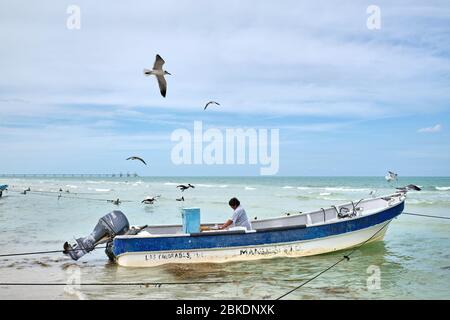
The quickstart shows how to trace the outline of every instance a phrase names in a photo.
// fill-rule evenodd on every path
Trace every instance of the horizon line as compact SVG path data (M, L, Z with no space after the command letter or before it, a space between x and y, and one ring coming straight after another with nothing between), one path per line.
M268 176L258 175L210 175L206 176L198 175L141 175L134 173L0 173L0 178L5 178L12 177L10 178L30 177L34 176L35 177L49 176L60 177L64 176L69 177L71 176L76 177L96 177L127 178L166 178L175 177L198 178L274 178L284 178L321 177L334 177L338 178L351 177L367 177L371 178L376 177L385 177L380 175L272 175ZM418 177L441 178L450 178L450 176L442 175L402 175L398 178L407 177Z

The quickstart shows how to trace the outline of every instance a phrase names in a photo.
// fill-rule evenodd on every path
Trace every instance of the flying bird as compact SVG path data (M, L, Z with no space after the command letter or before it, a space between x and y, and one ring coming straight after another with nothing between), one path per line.
M195 188L196 187L190 184L186 185L179 185L175 188L180 188L181 191L184 192L184 190L191 188Z
M206 110L208 106L212 104L219 105L219 106L221 105L217 102L213 101L210 101L205 105L204 110Z
M410 184L404 187L396 188L396 189L400 191L407 192L409 190L421 191L422 189L419 187L413 184Z
M145 161L140 157L134 156L132 156L126 159L127 160L138 160L145 164L146 165L147 165Z
M184 197L182 196L181 198L177 198L176 201L184 201Z
M158 53L155 59L154 65L152 70L146 69L144 69L144 75L146 76L155 75L157 79L160 91L162 96L166 98L167 84L167 83L164 77L164 75L171 75L170 73L162 69L163 66L165 62Z
M385 179L389 182L394 180L398 180L397 179L398 174L390 171L388 171L388 173L385 177Z
M156 195L158 196L150 197L150 196L145 198L145 199L140 202L142 203L149 204L153 204L153 202L157 200L158 197L159 199L160 195Z

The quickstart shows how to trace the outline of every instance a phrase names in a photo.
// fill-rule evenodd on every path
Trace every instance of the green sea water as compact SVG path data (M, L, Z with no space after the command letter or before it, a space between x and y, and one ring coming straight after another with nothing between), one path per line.
M0 254L6 253L61 249L64 242L90 233L100 217L113 210L123 210L132 225L157 224L181 224L181 207L200 206L202 222L223 222L233 214L227 204L230 197L238 197L252 220L279 216L289 212L306 211L368 197L372 190L381 195L392 193L396 187L412 183L422 187L422 192L408 192L405 212L436 215L450 217L450 177L400 177L396 183L389 183L382 177L201 177L57 178L35 177L0 179L0 184L8 184L10 190L0 198ZM55 254L0 258L0 298L67 299L255 299L274 299L326 268L342 257L343 252L303 258L286 258L222 264L169 265L152 268L125 268L109 263L102 250L96 250L76 262L63 255ZM290 295L286 299L450 299L450 220L401 215L391 223L384 240L361 248L352 257ZM80 283L234 281L228 284L208 284L147 286L81 286L74 291L62 286L11 286L4 284L11 282L30 282L67 283L75 274L79 275ZM153 205L143 205L140 200L152 195L162 195ZM193 183L196 187L181 193L175 186L181 183ZM116 206L105 199L127 200ZM25 195L19 193L29 187L33 191ZM174 200L182 196L186 199L183 203ZM65 190L59 200L57 190Z

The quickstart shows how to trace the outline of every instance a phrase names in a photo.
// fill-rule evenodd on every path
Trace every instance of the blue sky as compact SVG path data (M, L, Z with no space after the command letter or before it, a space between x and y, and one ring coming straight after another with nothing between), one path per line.
M142 175L259 175L259 165L231 165L173 165L169 156L174 143L169 140L171 132L182 127L191 131L196 120L211 128L278 128L280 132L280 175L384 175L387 170L397 171L401 175L450 175L450 3L446 1L309 1L221 1L133 1L133 5L124 2L100 1L20 1L3 0L0 4L0 127L1 173L57 173L136 172ZM165 68L169 71L167 99L160 97L155 79L144 77L141 69L151 67L157 52L166 60ZM381 30L368 30L366 8L373 3L381 8ZM74 4L81 8L81 30L66 29L67 7ZM123 159L131 155L141 155L151 164L147 167ZM203 112L204 103L212 99L219 101L222 106ZM419 132L438 125L438 129Z

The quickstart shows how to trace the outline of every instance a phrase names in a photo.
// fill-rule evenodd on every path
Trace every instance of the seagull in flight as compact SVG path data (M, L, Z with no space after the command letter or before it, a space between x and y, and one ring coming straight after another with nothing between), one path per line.
M136 156L132 156L126 159L127 160L138 160L140 161L146 165L147 165L145 161L140 157Z
M184 192L184 190L191 188L195 188L196 187L190 184L186 185L179 185L175 188L180 188L181 191Z
M419 187L413 184L410 184L404 187L396 188L398 190L403 192L407 192L409 190L421 191L422 189Z
M156 195L158 196L150 197L150 196L145 198L145 199L140 202L142 203L149 204L153 204L153 202L157 200L158 197L159 199L160 195Z
M204 110L206 110L209 105L214 104L219 106L221 105L217 102L213 101L210 101L205 105Z
M171 75L170 73L162 69L163 66L165 62L159 54L157 54L155 60L154 65L152 70L146 69L144 69L144 75L146 76L155 75L157 79L160 91L162 96L166 98L167 84L167 83L164 77L164 75Z
M398 174L390 171L388 171L388 173L385 177L385 179L389 182L394 180L398 180L397 179Z

